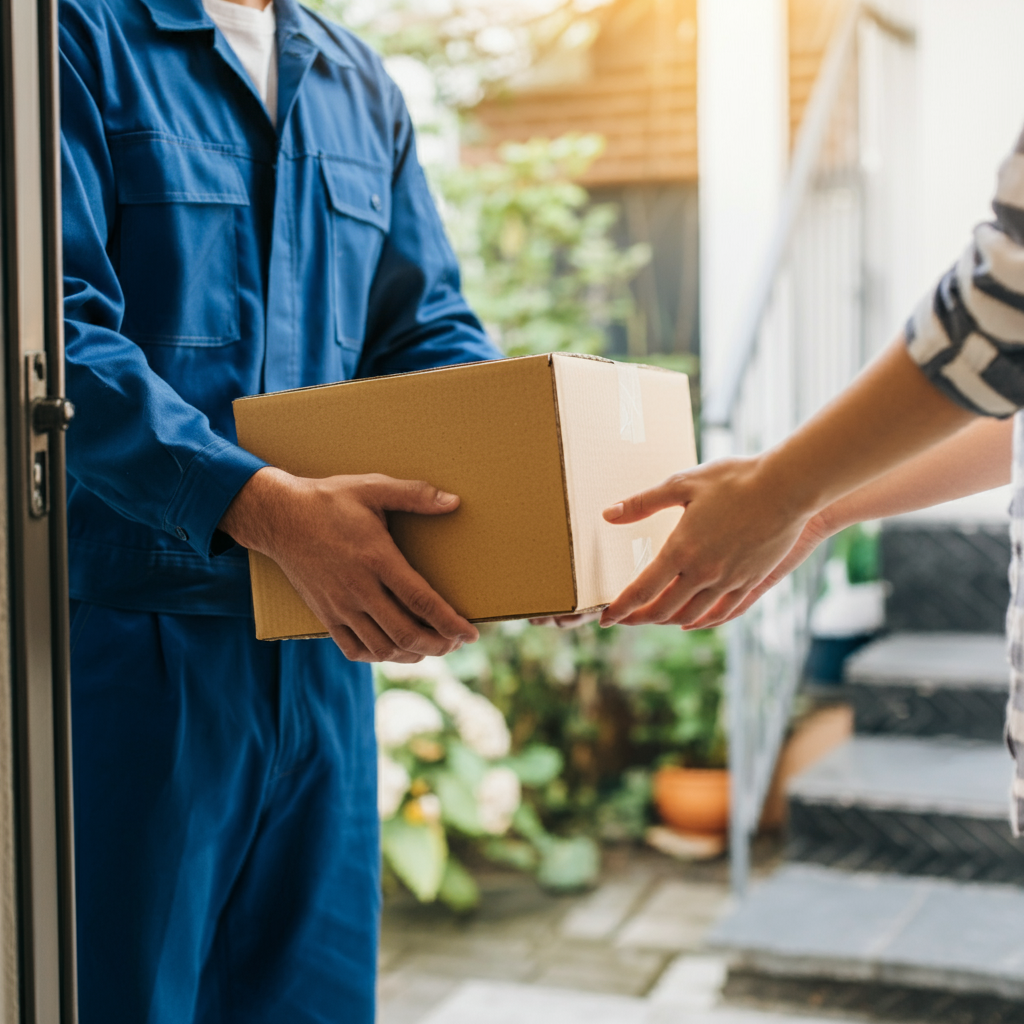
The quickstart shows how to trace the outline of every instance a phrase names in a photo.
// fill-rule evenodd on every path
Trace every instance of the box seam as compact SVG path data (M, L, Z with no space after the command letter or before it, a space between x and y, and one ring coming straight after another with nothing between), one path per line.
M563 440L557 385L557 379L554 354L549 354L548 361L550 369L552 392L555 416L556 434L560 463L562 488L568 537L569 553L573 592L573 605L574 611L579 602L579 593L575 560L575 550L573 537L572 518L568 487L566 463Z
M393 374L383 374L370 377L351 378L347 380L333 381L270 392L240 396L232 401L232 408L247 403L255 399L264 399L272 395L287 395L299 392L310 391L353 383L362 383L378 380L386 380L398 377L411 377L425 374L467 369L474 366L483 367L508 362L544 358L542 354L494 359L483 359L468 363L456 363L410 371L400 371ZM549 364L551 359L548 353Z
M619 366L635 366L639 369L675 374L679 373L683 376L689 375L664 367L628 360L615 360L593 354L574 352L551 353L553 356L594 361Z

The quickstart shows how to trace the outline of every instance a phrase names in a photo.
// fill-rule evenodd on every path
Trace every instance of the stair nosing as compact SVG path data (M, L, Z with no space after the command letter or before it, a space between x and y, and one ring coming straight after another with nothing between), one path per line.
M726 956L732 969L741 969L779 977L807 978L819 977L858 982L894 984L930 990L990 994L1024 1001L1024 937L1011 933L1012 942L1004 959L994 959L989 970L974 964L958 964L935 954L932 965L901 957L898 942L915 924L915 919L929 907L929 900L948 892L962 895L972 890L990 897L1021 898L1024 888L1009 883L962 882L940 877L923 878L894 876L874 871L844 871L840 869L789 863L768 878L756 882L746 900L738 904L715 925L705 940L706 949ZM799 932L790 938L791 950L771 948L771 939L764 939L763 922L746 925L757 935L759 927L762 945L742 936L742 915L759 893L775 885L826 885L820 895L827 901L832 898L827 886L830 882L837 885L855 879L868 892L876 886L892 888L893 898L907 903L892 921L875 922L881 929L882 945L864 933L865 952L815 954L814 948L802 948ZM731 941L721 933L741 917L740 934ZM816 925L812 922L805 945L812 942ZM850 900L858 898L857 890L850 890ZM928 956L926 944L922 957ZM767 907L772 910L771 895Z
M883 734L858 734L789 780L786 799L806 804L847 808L859 807L907 813L954 815L986 820L1004 819L1009 815L1012 760L1004 745L998 741L969 739L945 736L914 736ZM854 775L848 780L839 775L834 779L818 781L831 765L844 756L853 756L859 747L863 757L873 749L880 750L901 748L905 759L913 756L915 750L935 754L943 751L986 752L995 760L996 755L1005 759L1005 790L1001 788L997 798L993 782L992 792L975 797L927 792L916 795L911 791L872 791L873 780Z

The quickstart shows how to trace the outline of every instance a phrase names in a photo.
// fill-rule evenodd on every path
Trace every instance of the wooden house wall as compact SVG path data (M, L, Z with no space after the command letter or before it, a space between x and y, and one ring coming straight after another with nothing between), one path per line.
M608 11L590 55L591 75L586 81L556 89L531 91L485 101L474 111L482 129L483 145L465 150L465 159L471 163L493 158L495 146L504 141L523 141L536 137L552 138L568 132L595 132L605 136L607 148L582 181L588 185L634 182L691 181L697 177L696 108L696 0L621 0Z
M476 108L481 143L464 149L463 158L472 164L494 159L501 142L557 137L568 132L597 132L606 138L606 149L582 179L596 200L616 203L623 212L615 231L620 245L645 242L652 247L653 258L632 283L636 309L630 324L609 329L609 349L612 354L696 353L699 349L699 234L697 190L697 0L621 0L602 11L603 25L589 55L590 75L575 84L489 99ZM845 8L845 0L787 0L789 25L789 140L794 141L831 35ZM826 162L839 167L847 160L856 131L856 79L853 67L826 148Z
M567 132L597 132L606 138L606 150L581 181L587 185L697 180L697 0L620 0L608 10L590 56L591 72L587 80L554 89L532 90L484 101L474 112L480 128L480 143L466 148L464 158L471 164L493 159L500 142L556 137ZM791 140L795 138L831 35L846 5L846 0L788 0L789 38L789 119Z

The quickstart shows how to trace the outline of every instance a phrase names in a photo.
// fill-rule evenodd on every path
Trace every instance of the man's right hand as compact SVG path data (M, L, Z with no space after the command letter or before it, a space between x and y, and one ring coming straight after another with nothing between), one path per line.
M391 661L414 663L426 656L441 656L479 638L475 627L451 608L407 562L387 531L386 511L401 511L429 515L450 513L459 506L459 498L423 482L399 480L381 475L339 476L317 479L296 477L269 466L257 472L238 493L220 523L220 528L239 544L273 558L343 652L352 661Z

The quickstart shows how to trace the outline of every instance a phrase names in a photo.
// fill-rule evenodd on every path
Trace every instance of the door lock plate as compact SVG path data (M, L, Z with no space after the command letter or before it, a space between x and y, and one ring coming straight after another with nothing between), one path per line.
M28 422L26 431L28 447L28 480L29 512L34 519L46 516L50 508L49 484L49 432L39 432L35 426L36 409L39 403L47 401L47 360L44 352L32 352L25 355L24 360Z

